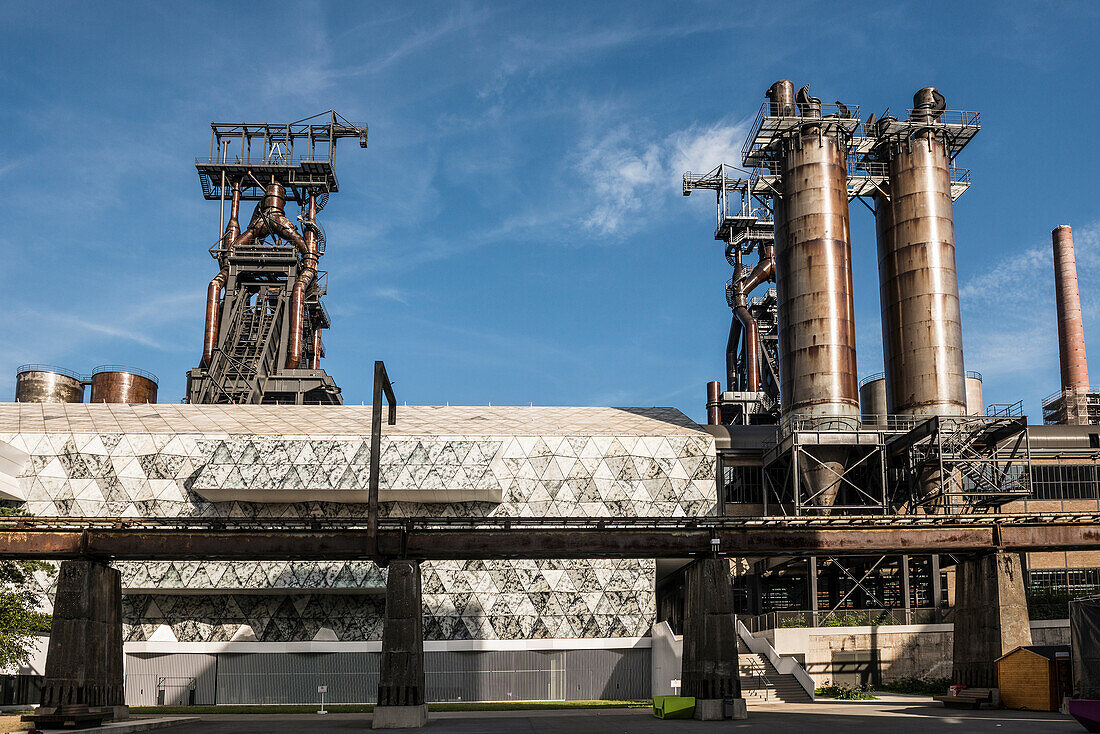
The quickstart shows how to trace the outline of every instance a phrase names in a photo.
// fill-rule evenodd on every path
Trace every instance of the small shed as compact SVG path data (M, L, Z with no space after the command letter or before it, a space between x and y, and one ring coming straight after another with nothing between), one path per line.
M1070 695L1072 681L1069 645L1035 645L1018 647L997 660L998 680L1001 704L1006 708L1039 711L1055 711L1060 709L1063 698Z

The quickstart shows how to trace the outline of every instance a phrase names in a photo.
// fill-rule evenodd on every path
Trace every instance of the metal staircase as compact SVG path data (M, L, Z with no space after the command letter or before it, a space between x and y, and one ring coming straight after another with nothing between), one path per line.
M278 354L278 343L274 337L278 333L284 309L284 300L262 293L257 296L256 305L251 305L246 298L238 299L222 343L225 347L216 349L209 370L209 379L203 388L201 403L259 404L262 397L262 380L274 371Z

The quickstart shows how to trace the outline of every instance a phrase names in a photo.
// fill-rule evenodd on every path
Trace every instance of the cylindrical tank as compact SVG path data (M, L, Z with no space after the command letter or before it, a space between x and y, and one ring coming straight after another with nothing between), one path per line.
M64 369L45 365L23 365L17 370L15 401L25 403L33 402L40 403L82 403L84 398L84 382L81 375Z
M889 413L887 405L886 384L884 373L878 373L859 381L859 395L862 423L866 425L885 425L885 416Z
M965 378L966 392L966 415L984 415L983 379L981 374L977 372L968 371Z
M820 126L808 123L800 132L786 141L781 160L783 195L775 200L776 281L782 415L809 418L819 427L855 428L859 421L859 412L845 150L836 139L822 134ZM814 461L804 462L801 469L805 501L822 508L834 505L848 454L844 447L819 447L814 450Z
M1071 227L1062 225L1052 231L1060 364L1062 390L1089 391L1089 382L1075 254Z
M771 116L795 116L795 90L792 80L781 80L774 83L765 94L770 101L769 112Z
M819 135L816 126L789 142L783 157L783 197L777 201L776 224L776 261L782 413L827 417L859 417L848 202L844 151L834 138Z
M943 139L929 129L890 149L888 165L890 198L877 197L876 214L883 338L889 413L918 416L959 415L966 413L966 396L950 182L950 161Z
M105 365L96 368L92 374L90 403L126 403L130 404L149 403L156 403L158 383L155 375L135 368Z

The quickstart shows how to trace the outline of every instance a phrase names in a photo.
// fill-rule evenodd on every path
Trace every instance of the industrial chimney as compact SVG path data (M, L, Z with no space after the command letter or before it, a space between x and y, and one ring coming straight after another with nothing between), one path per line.
M1060 414L1061 422L1078 425L1090 425L1087 407L1087 396L1090 390L1083 331L1083 325L1072 231L1068 225L1061 225L1052 231L1056 304L1057 309L1062 403Z

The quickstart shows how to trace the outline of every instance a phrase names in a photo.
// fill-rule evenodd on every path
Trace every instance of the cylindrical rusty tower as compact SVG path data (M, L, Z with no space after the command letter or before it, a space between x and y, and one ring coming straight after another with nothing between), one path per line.
M822 135L818 126L810 126L788 141L782 159L783 197L776 200L776 282L778 310L782 410L784 415L859 418L850 237L844 146L833 137Z
M1058 320L1059 353L1062 390L1088 393L1089 383L1077 271L1071 226L1061 225L1052 231L1057 316Z
M860 416L857 376L845 142L835 135L824 134L821 126L808 121L785 141L780 161L783 195L775 199L775 254L781 405L783 416L798 421L810 419L814 426L855 428ZM843 447L819 447L814 450L814 461L806 461L799 469L807 503L825 508L835 504L848 453ZM803 110L803 117L815 115L812 97Z
M33 402L40 403L82 403L84 398L84 380L81 375L64 369L46 365L32 365L22 365L17 371L15 401L23 403Z
M890 413L921 416L966 414L966 389L957 276L949 157L944 140L934 129L919 129L908 139L888 143L889 198L877 196L876 215L884 355L888 402ZM943 109L942 96L930 87L915 94L913 119L935 123Z
M90 403L125 403L129 404L156 403L158 384L155 375L135 368L105 365L96 368L92 374Z

